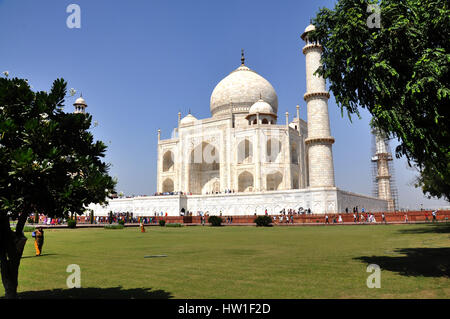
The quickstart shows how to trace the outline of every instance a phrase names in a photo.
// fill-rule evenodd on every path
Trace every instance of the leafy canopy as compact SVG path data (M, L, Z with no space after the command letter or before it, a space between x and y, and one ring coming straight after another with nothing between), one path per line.
M66 93L66 82L62 79L55 80L50 92L33 92L25 79L0 77L0 215L8 214L15 219L22 213L30 214L34 212L43 213L51 217L66 216L70 213L84 213L85 207L91 203L103 203L108 195L114 191L115 182L108 174L108 165L102 162L107 147L100 141L94 141L92 134L89 130L92 118L90 115L67 113L63 112L64 100Z
M313 22L317 29L311 35L321 43L324 49L322 60L324 66L317 71L329 80L331 89L342 112L346 110L350 118L352 113L359 116L358 107L366 108L373 116L373 125L388 133L390 137L397 137L400 143L396 150L397 157L406 156L410 164L416 166L421 174L417 181L417 186L421 186L424 192L434 196L450 198L450 172L449 168L450 156L450 95L449 74L450 56L449 51L450 39L450 13L448 0L385 0L381 1L369 0L339 0L333 10L326 8L320 9ZM380 7L381 28L370 28L367 22L373 12L368 12L368 4L376 4Z

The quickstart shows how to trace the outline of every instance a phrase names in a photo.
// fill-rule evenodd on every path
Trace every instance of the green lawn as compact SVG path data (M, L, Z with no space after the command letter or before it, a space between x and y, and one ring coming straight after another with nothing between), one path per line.
M29 237L20 267L19 284L19 297L24 298L69 297L100 298L338 298L450 298L450 228L446 225L358 225L354 226L320 226L260 228L252 227L204 227L200 226L176 228L147 227L147 233L140 233L137 227L118 230L95 229L49 230L45 232L44 256L35 257L33 239ZM381 267L381 289L370 289L366 287L367 266L373 263ZM81 268L81 289L67 289L66 280L69 274L65 270L69 264L78 264ZM143 258L149 255L167 255L167 257ZM4 289L0 286L0 296L4 296Z

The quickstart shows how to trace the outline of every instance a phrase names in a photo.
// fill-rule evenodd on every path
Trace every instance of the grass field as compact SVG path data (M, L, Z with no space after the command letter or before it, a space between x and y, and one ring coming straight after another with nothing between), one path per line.
M19 279L19 298L75 297L92 298L450 298L450 225L423 225L379 225L279 227L264 228L231 226L218 228L202 226L175 228L147 227L147 233L140 233L137 227L118 230L95 229L49 230L45 232L44 256L34 257L33 239L29 237L21 264ZM78 264L81 268L81 289L67 289L66 280L69 275L66 271L68 264ZM370 273L366 272L367 266L373 263L381 266L381 288L368 289L365 282ZM150 255L168 255L165 257L143 258ZM0 296L4 296L4 289L0 286Z

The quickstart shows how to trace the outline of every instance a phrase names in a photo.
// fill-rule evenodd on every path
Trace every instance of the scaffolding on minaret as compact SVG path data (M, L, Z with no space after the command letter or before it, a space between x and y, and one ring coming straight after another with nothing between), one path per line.
M389 140L385 134L378 129L372 128L372 155L371 159L372 165L373 195L374 196L388 201L388 211L396 211L399 209L398 204L398 193L395 178L395 173Z

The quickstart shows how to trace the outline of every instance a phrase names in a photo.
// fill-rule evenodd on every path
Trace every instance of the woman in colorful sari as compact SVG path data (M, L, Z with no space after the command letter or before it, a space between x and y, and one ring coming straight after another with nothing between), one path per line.
M42 227L40 227L36 229L35 234L35 242L36 256L40 256L42 253L42 249L44 241L44 232Z

